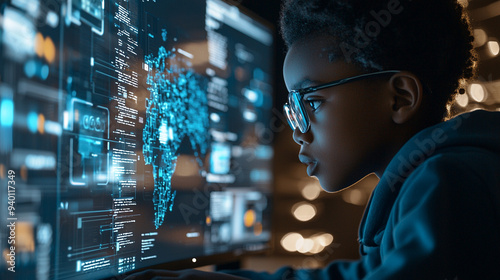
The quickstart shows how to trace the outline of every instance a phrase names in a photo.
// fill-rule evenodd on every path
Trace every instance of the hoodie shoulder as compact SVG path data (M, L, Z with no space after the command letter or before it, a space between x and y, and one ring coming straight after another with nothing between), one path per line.
M412 172L422 164L434 156L444 153L451 155L454 153L459 157L465 151L474 151L493 156L500 156L500 112L491 112L479 110L473 112L460 115L450 120L425 129L421 131L411 138L400 150L394 157L389 164L381 179L382 182L388 182L392 189L396 188L401 185Z
M360 242L375 246L374 238L384 227L395 203L396 199L401 200L401 190L407 194L417 195L419 191L425 191L426 187L448 188L452 188L456 181L464 188L474 192L473 186L477 186L497 197L500 189L500 112L476 111L460 115L450 120L425 129L413 136L400 150L393 158L387 167L372 195L360 225Z

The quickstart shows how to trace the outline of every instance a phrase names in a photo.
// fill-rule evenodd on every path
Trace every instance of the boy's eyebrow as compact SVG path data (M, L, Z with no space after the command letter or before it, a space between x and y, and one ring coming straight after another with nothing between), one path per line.
M314 81L306 78L295 84L294 85L292 88L292 89L296 90L304 88L309 85L313 83L318 83Z

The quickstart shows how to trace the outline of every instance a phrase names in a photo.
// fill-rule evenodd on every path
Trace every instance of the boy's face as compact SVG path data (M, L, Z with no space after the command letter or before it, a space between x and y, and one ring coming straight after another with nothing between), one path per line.
M309 176L316 176L326 191L338 191L351 185L370 173L375 172L380 176L387 162L390 158L392 125L390 96L387 92L388 82L388 77L383 76L379 78L357 81L321 90L304 95L303 102L309 117L311 126L307 132L303 133L296 129L293 134L293 138L300 146L299 160L308 165L307 170ZM341 61L329 62L328 47L332 40L313 39L301 41L292 45L286 56L283 70L285 82L289 90L304 88L362 74L361 70L355 66Z

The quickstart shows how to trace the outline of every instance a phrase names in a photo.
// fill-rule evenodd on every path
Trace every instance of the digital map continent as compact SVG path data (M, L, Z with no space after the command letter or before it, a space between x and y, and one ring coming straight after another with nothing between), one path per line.
M206 93L200 86L200 78L190 67L180 67L181 61L174 49L167 51L164 47L160 47L157 56L150 54L145 57L145 61L148 71L147 81L150 97L146 99L146 118L143 133L143 152L146 165L152 165L154 182L153 202L155 209L155 225L157 229L163 224L167 211L172 211L176 194L171 185L171 180L176 167L179 148L183 139L188 138L199 166L203 166L202 158L207 152L209 145L208 127L209 123Z

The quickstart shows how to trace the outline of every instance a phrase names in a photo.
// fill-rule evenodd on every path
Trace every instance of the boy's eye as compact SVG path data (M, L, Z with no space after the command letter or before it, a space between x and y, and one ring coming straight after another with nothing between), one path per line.
M322 100L312 99L308 99L310 100L304 100L304 103L311 108L312 111L314 111L318 109L319 107L323 102Z

